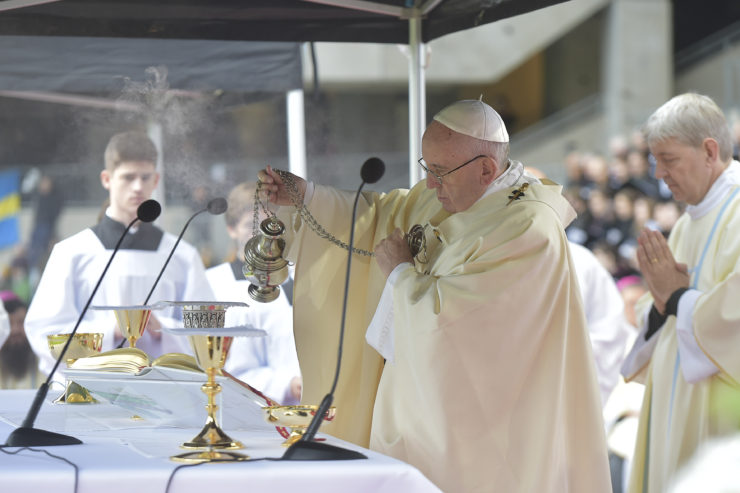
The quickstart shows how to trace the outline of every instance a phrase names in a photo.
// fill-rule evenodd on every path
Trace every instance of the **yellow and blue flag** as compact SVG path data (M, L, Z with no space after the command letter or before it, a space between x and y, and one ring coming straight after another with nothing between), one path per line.
M20 205L21 205L19 188L20 174L18 170L0 171L0 249L9 247L15 245L20 241L19 222Z

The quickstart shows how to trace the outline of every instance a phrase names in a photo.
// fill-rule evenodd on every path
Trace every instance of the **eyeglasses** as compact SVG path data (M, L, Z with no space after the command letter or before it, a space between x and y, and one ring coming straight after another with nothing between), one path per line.
M486 155L479 155L475 157L455 168L440 175L431 170L425 163L426 163L423 157L418 159L418 163L425 171L427 173L435 177L439 184L442 185L442 178L456 171L469 164L482 157L486 157Z

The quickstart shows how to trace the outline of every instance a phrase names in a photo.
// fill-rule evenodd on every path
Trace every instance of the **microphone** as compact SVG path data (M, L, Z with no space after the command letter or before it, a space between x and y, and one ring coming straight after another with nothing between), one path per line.
M224 213L228 206L226 199L222 198L214 198L207 203L206 207L194 213L185 224L167 258L155 281L152 286L143 304L143 305L147 305L156 287L168 264L184 234L187 228L193 219L200 214L207 211L213 215L219 215ZM126 340L125 337L117 347L120 348L125 344Z
M345 280L343 303L339 339L337 363L332 387L328 394L324 397L301 439L290 446L283 455L282 460L340 460L365 459L368 457L362 453L313 440L327 412L332 404L341 368L342 353L344 336L352 254L356 216L356 212L359 196L363 187L367 183L375 183L382 177L385 171L385 165L383 161L375 156L365 161L361 169L362 182L357 190L353 206L350 231L349 247Z
M210 200L206 206L206 207L194 213L185 224L167 258L152 287L143 304L146 305L150 299L156 287L168 264L184 234L187 228L193 219L200 214L206 211L213 215L218 215L222 214L227 210L228 204L226 199L218 197Z
M360 174L364 183L370 184L377 183L383 175L385 171L385 164L380 158L372 157L366 160L361 169Z
M152 222L158 218L161 213L161 205L157 201L153 199L149 199L141 203L137 210L137 218L143 222L148 223ZM129 224L129 229L131 226Z
M206 208L210 214L215 215L219 215L223 213L227 210L228 206L227 200L223 198L214 198L208 203Z
M79 444L83 443L77 438L49 431L33 428L34 423L49 389L53 377L77 331L79 326L91 303L106 273L129 230L137 221L152 222L158 217L161 211L161 205L155 200L151 199L141 203L137 210L137 217L128 224L115 246L109 260L104 268L62 350L46 380L39 388L32 404L21 426L10 433L4 446L19 447Z

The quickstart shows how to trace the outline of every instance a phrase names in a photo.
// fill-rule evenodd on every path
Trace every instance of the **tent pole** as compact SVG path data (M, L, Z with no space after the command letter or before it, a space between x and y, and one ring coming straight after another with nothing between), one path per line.
M417 11L417 13L409 19L409 186L411 187L424 178L417 161L421 155L421 140L426 122L425 70L424 56L425 48L422 38L422 30L421 13Z
M294 89L289 91L286 96L288 136L289 168L290 172L300 177L307 178L306 159L305 124L304 97L303 89Z

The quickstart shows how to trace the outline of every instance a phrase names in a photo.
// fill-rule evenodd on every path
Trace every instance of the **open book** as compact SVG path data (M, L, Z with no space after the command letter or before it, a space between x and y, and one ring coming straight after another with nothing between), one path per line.
M80 370L95 370L130 373L136 374L149 367L162 367L193 371L203 373L193 356L182 353L167 353L153 360L142 350L128 347L115 349L79 359L68 365L69 369Z

